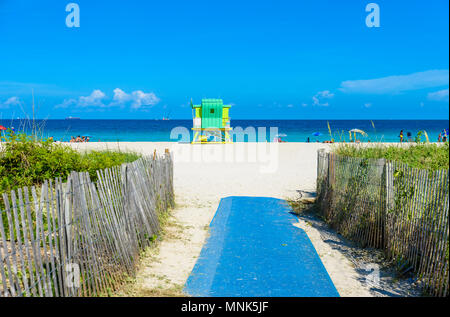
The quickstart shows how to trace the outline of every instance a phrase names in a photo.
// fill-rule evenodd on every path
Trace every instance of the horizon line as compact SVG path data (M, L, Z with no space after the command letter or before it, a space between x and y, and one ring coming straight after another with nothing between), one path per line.
M278 119L252 118L235 118L230 121L235 121L237 120L242 121L246 120L261 121L325 121L329 120L338 121L375 121L373 120L379 121L381 120L386 121L392 120L391 121L397 120L404 121L420 120L425 121L449 121L449 118L395 118L375 119L371 118L353 119L354 118L335 119L331 118L321 119L314 118L310 119L288 119L282 118ZM27 120L31 121L35 120L44 121L58 120L71 121L78 121L82 120L85 121L104 120L129 121L133 120L146 121L173 121L192 120L192 118L185 118L163 119L159 119L155 118L151 119L131 118L100 118L96 119L92 118L81 118L75 117L75 119L59 118L33 118L0 118L0 121L13 120Z

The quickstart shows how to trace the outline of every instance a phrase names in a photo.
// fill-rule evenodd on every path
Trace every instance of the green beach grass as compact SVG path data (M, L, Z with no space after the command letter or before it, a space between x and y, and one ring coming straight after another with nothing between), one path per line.
M348 144L341 144L333 148L333 152L339 155L351 157L374 159L384 159L406 163L411 167L423 169L433 170L448 169L449 163L449 143L447 142L443 144L420 143L404 147L395 145L390 145L374 144L370 146L356 146Z
M71 171L84 172L88 172L92 181L96 181L97 178L96 171L134 161L138 159L140 155L136 153L113 151L90 151L85 153L81 153L64 144L57 144L48 139L44 139L40 140L24 134L14 134L10 133L6 137L2 137L2 145L0 151L0 193L6 192L22 187L42 184L46 180L61 177L64 182Z

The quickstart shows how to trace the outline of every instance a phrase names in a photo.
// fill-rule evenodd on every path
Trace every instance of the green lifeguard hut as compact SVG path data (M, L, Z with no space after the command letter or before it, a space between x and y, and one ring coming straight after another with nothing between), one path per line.
M193 112L193 127L194 135L192 144L218 143L222 144L227 143L232 143L229 131L231 132L229 112L231 105L224 105L222 99L202 99L201 105L194 105L191 99L191 105Z

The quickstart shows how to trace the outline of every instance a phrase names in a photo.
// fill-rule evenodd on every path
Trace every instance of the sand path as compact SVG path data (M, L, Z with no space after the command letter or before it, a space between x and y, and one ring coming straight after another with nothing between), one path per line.
M211 154L224 145L210 145L202 147L202 159L196 162L199 153L194 153L193 147L187 144L138 142L123 143L105 143L73 144L78 149L106 148L137 151L146 154L152 154L155 149L161 154L168 147L174 154L174 183L177 207L172 212L165 237L156 250L152 250L144 257L134 285L127 295L172 295L171 290L175 290L173 294L179 294L191 271L199 255L208 233L208 226L214 215L221 198L229 196L261 196L285 199L295 199L299 197L298 190L315 191L317 160L317 149L329 147L325 144L287 143L278 145L276 149L266 147L265 152L273 155L263 155L256 150L256 161L252 157L252 144L225 146L235 153L240 153L238 147L244 148L243 161L228 162L211 159ZM341 296L372 296L368 287L361 282L361 276L356 272L354 264L341 253L324 242L320 231L303 220L299 220L298 226L306 231Z

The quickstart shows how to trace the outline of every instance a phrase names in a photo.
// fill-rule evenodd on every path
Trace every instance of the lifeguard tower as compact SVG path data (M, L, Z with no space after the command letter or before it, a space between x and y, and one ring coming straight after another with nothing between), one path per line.
M191 105L193 113L193 127L194 135L192 144L218 144L233 143L229 131L231 132L229 112L231 105L224 105L222 99L202 99L201 105L194 105L191 99Z

